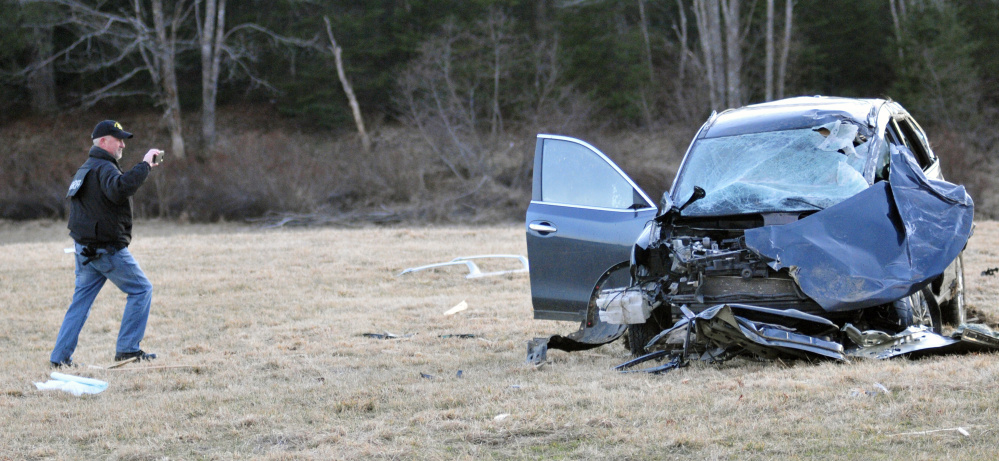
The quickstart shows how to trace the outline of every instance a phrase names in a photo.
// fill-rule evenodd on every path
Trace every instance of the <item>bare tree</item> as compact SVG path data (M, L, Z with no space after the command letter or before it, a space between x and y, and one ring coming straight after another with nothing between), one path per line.
M694 11L701 47L701 59L710 93L710 102L712 110L719 110L722 106L735 107L743 104L742 64L742 48L744 44L746 31L742 29L740 0L693 0Z
M675 0L678 14L678 22L674 21L672 28L676 37L676 41L679 45L679 52L676 76L672 81L675 102L668 114L674 115L685 121L702 118L704 106L709 106L714 83L705 79L691 78L700 73L706 73L707 69L700 61L695 50L691 48L690 29L688 25L687 11L683 0ZM707 100L704 99L707 92Z
M532 49L533 73L533 83L534 91L528 98L535 103L535 117L534 124L538 125L540 121L539 115L545 113L545 106L549 104L559 86L562 70L558 58L558 52L559 44L558 35L554 34L550 40L539 40Z
M677 25L675 22L673 28L677 36L680 47L679 59L677 77L677 87L682 89L686 71L688 56L693 53L688 49L688 31L686 11L682 0L676 0L680 22Z
M793 8L793 0L785 0L785 18L783 40L781 51L781 56L779 62L777 80L776 97L779 99L785 98L786 72L791 44Z
M371 152L371 141L366 129L360 107L349 80L346 75L344 68L342 57L342 50L335 40L330 22L328 17L324 16L324 20L330 44L330 48L334 56L338 76L351 108L358 132L362 142L362 146L365 152Z
M54 52L46 59L32 64L22 71L26 76L51 63L59 66L61 71L91 75L111 69L127 69L121 73L113 73L117 77L100 87L78 96L76 108L89 108L101 101L110 98L143 95L151 96L162 109L171 136L173 157L185 158L185 150L181 127L181 116L177 88L175 65L178 44L185 45L177 32L189 12L187 0L172 1L173 10L166 14L162 0L134 0L130 1L131 11L106 9L104 4L93 6L78 0L20 0L22 5L33 4L50 5L62 9L63 15L49 19L52 26L58 25L71 31L77 38L67 46ZM143 73L149 74L151 85L145 85L135 78Z
M10 78L14 81L23 82L29 93L32 112L42 114L52 113L58 110L58 101L56 95L55 65L53 61L54 47L54 31L56 24L50 19L56 15L55 10L46 5L40 4L21 4L20 13L27 38L25 50L29 53L29 62L27 66L19 71L11 72L3 72L3 76Z
M564 70L559 59L560 44L559 35L553 32L550 37L531 42L530 55L532 62L532 84L523 86L524 92L517 97L529 107L533 107L533 113L529 115L533 129L540 132L570 132L578 129L588 123L595 109L591 101L576 91L571 84L564 82Z
M490 18L470 28L458 27L453 20L446 23L440 33L421 44L418 55L399 76L395 101L403 122L417 129L430 149L456 178L462 181L490 177L494 172L489 162L501 160L489 147L497 135L503 135L502 108L517 101L537 108L537 113L547 113L554 105L568 101L571 91L561 92L560 71L554 51L557 47L557 38L536 40L529 49L526 38L509 32L516 29L511 20L494 12ZM500 91L500 86L510 77L508 70L516 56L529 55L534 64L533 83L526 80L509 84L513 91Z
M159 100L164 109L164 113L171 137L172 154L178 158L186 157L185 146L182 131L182 119L176 77L176 55L177 33L184 16L181 11L184 6L184 1L179 1L174 4L175 10L170 19L169 32L168 36L166 21L164 17L162 0L151 0L153 21L156 37L154 47L150 47L150 51L142 50L143 58L154 70L150 73L157 74L161 89ZM134 1L137 22L142 19L143 15L140 2Z
M644 58L647 70L649 83L648 86L639 90L638 102L645 120L645 125L648 129L652 129L655 117L653 111L657 97L657 90L655 82L655 72L652 59L651 45L648 20L645 8L645 0L638 0L639 20L639 28L643 36L644 54Z
M727 102L726 67L726 51L724 37L722 30L722 18L720 10L720 0L694 0L694 10L701 50L701 59L709 91L711 110L721 109Z
M495 8L491 8L485 22L480 25L484 30L488 46L492 52L491 68L492 94L492 100L490 112L490 131L493 138L503 131L503 119L500 102L500 89L501 79L507 75L506 67L509 63L509 59L512 22L503 12Z
M459 96L475 85L454 74L454 67L463 61L455 55L455 45L466 38L457 29L453 22L447 22L442 35L421 44L419 55L399 77L397 102L405 122L416 128L428 146L455 177L462 180L468 180L471 173L476 175L484 171L484 164L476 147L477 139L475 135L475 117L465 98Z
M308 39L301 39L279 34L257 23L242 23L226 30L226 0L194 0L196 27L202 67L202 93L201 134L202 142L209 148L214 144L216 136L216 114L218 91L223 65L228 67L230 77L239 74L249 78L251 87L261 87L273 92L277 91L270 83L258 75L255 65L259 59L259 47L252 43L251 35L261 37L268 41L271 46L283 46L326 51L319 44L318 36ZM292 71L294 69L294 53L288 53L291 58ZM204 12L202 16L202 2L204 2Z
M202 0L195 0L195 15L198 33L202 71L202 91L201 136L204 146L210 147L214 144L216 135L216 111L218 87L225 30L225 15L226 0L204 0L205 6L203 20L200 13Z
M774 99L774 66L775 58L774 35L774 17L775 13L774 0L766 0L765 47L765 101L770 101Z
M889 7L893 22L895 36L897 43L897 52L900 61L904 61L904 53L902 44L903 32L903 24L906 18L906 0L889 0Z
M646 16L645 6L646 0L637 0L639 10L640 26L643 37L646 62L650 86L655 86L655 76L652 58L650 38L648 20Z
M729 107L737 107L743 105L741 76L742 68L742 36L740 14L740 0L722 0L722 11L724 19L725 41L725 66L726 84L725 88L726 100Z
M27 85L30 93L32 111L36 113L52 113L58 110L56 94L55 72L53 63L48 59L53 51L53 27L49 25L30 27L32 63L44 63L35 67L26 75Z

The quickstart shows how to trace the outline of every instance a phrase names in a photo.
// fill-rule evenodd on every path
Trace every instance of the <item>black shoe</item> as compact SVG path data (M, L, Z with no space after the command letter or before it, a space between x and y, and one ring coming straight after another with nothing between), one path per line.
M131 359L136 357L136 361L142 361L151 360L156 358L156 354L145 353L143 350L139 350L134 352L124 352L116 353L115 357L115 361L119 361Z
M67 358L60 362L50 362L52 368L60 368L64 367L71 368L76 367L76 365L71 358Z

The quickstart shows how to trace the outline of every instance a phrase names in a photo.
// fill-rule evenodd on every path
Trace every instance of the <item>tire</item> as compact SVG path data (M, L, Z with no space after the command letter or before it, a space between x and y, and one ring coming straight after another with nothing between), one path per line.
M654 337L663 331L672 326L669 304L666 304L653 311L645 323L639 324L633 324L628 326L628 342L627 344L632 355L638 357L646 354L645 345Z
M902 327L915 326L927 326L934 332L940 334L942 331L940 309L931 290L927 287L902 300L897 306L899 317L902 321Z
M964 294L963 254L959 255L955 263L956 268L955 281L956 286L953 289L953 293L951 299L941 307L941 315L943 323L956 327L960 326L966 322L966 308Z

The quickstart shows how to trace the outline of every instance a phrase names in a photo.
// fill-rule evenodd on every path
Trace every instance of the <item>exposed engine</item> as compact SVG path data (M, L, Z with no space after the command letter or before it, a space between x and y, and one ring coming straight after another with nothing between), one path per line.
M757 254L747 247L739 225L724 229L683 225L675 225L665 229L660 223L652 223L646 247L636 246L633 277L652 305L686 306L696 312L721 303L739 303L786 309L792 308L807 312L822 313L821 307L804 295L787 271L775 271Z

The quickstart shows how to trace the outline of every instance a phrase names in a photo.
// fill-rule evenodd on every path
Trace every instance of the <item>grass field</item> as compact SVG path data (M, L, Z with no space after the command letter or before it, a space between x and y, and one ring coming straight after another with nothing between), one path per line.
M526 253L523 225L464 228L263 229L229 224L189 226L149 221L136 224L132 251L155 286L153 308L143 348L160 358L114 370L91 368L110 364L125 296L108 285L97 299L73 360L86 365L69 372L110 382L102 394L79 397L57 391L38 391L33 384L49 378L48 356L73 289L73 261L64 222L0 223L0 460L43 459L564 459L994 459L999 450L999 354L985 354L849 363L760 363L734 360L720 366L699 364L664 375L620 374L610 369L628 357L620 341L584 353L549 352L549 362L538 368L525 364L527 339L575 330L573 324L533 320L527 274L468 280L460 268L396 276L402 269L474 254ZM983 270L999 265L999 223L980 222L964 256L969 303L985 318L999 318L999 276L983 276ZM412 336L390 341L363 337L370 332ZM464 300L469 309L447 317L443 313ZM473 333L475 338L446 337Z

